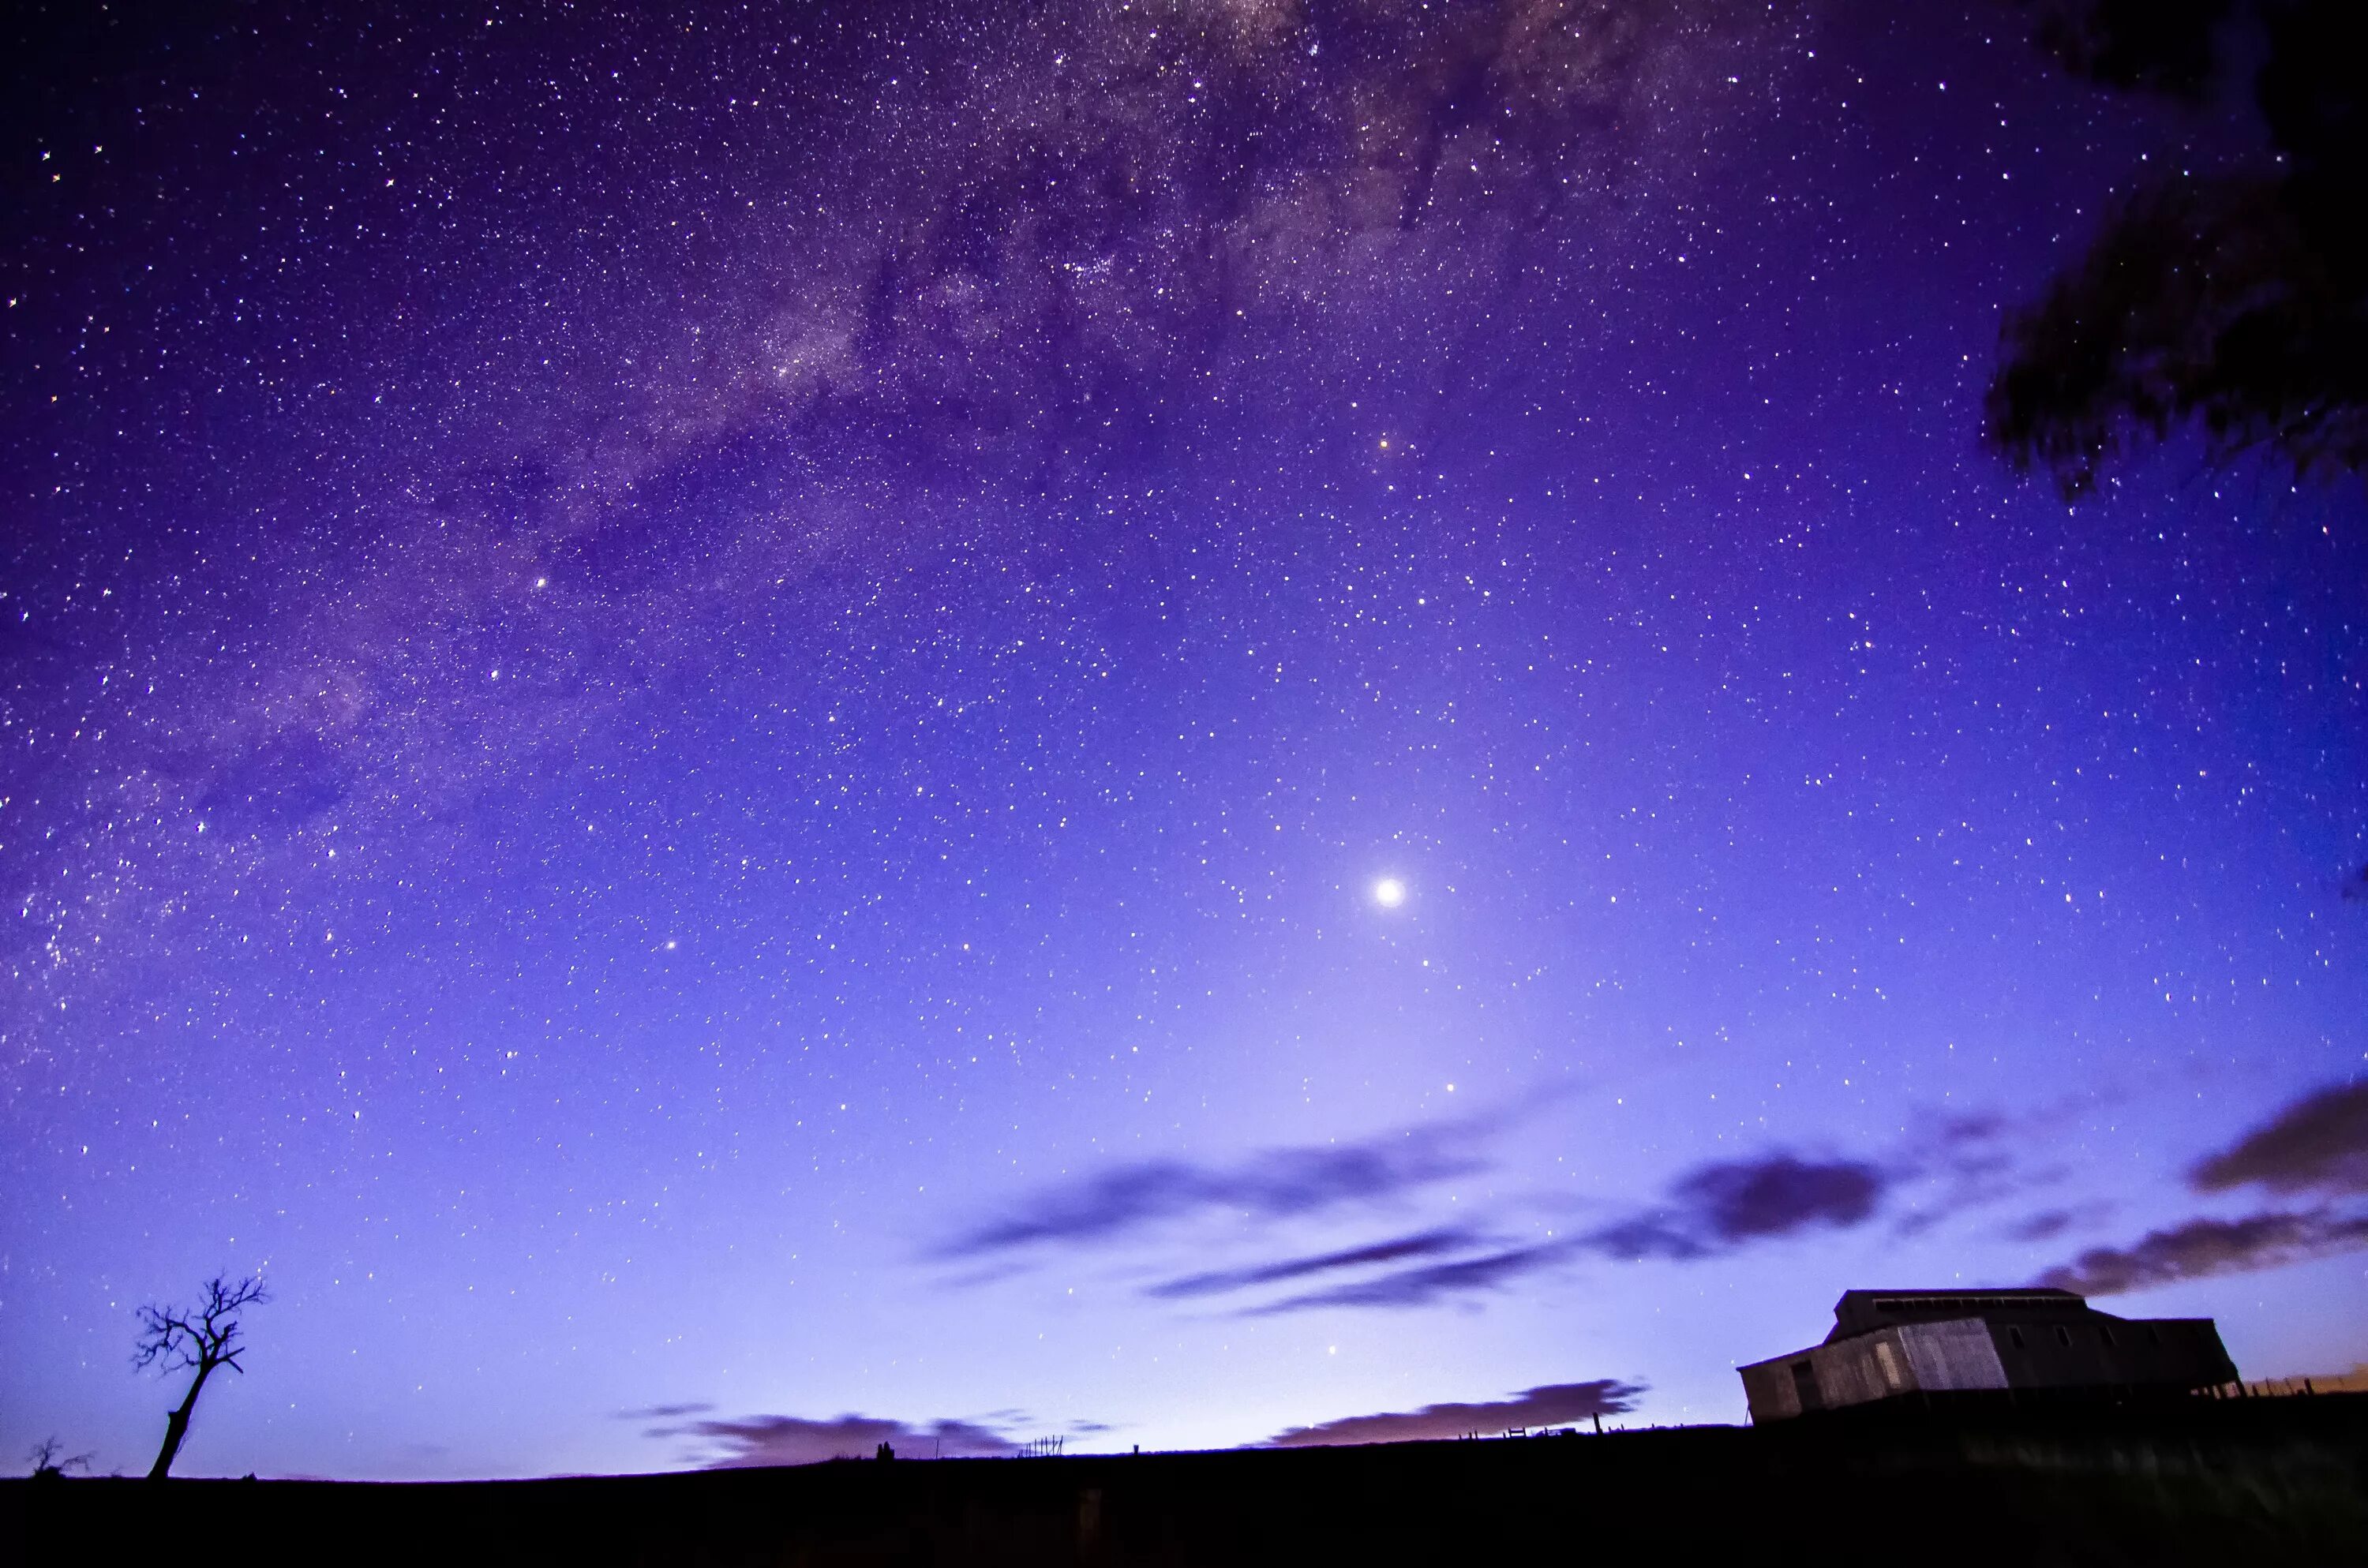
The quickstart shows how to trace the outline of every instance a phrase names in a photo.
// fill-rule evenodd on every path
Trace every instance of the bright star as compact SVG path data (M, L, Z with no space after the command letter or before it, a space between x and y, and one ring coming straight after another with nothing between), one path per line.
M1394 908L1403 904L1408 892L1403 881L1395 877L1384 877L1374 883L1372 892L1373 899L1384 908Z

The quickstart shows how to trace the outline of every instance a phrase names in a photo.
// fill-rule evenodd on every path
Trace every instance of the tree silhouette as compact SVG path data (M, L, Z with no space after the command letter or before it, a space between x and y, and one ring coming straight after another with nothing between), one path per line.
M2251 89L2268 140L2267 155L2237 172L2199 178L2167 174L2118 202L2085 256L2056 278L2044 298L2009 317L1986 403L1986 438L2021 469L2047 469L2068 498L2084 494L2134 437L2158 441L2177 426L2201 426L2218 458L2264 450L2302 474L2368 471L2368 226L2358 220L2368 175L2368 6L2358 0L2016 0L2037 14L2037 40L2073 71L2108 86L2201 102L2233 30L2253 37L2261 62Z
M259 1279L249 1278L232 1285L219 1275L203 1285L204 1301L191 1312L149 1305L140 1308L142 1332L133 1360L136 1367L156 1366L161 1373L194 1369L194 1377L180 1405L169 1413L165 1438L148 1477L154 1482L165 1479L184 1440L199 1396L211 1374L222 1365L242 1372L239 1315L244 1308L269 1301Z
M59 1439L51 1436L34 1445L27 1455L33 1461L32 1478L38 1480L55 1480L76 1469L87 1469L92 1456L89 1452L67 1457Z

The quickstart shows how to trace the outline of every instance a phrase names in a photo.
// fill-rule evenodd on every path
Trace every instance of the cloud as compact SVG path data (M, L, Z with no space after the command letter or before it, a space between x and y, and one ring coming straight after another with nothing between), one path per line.
M686 1415L704 1414L716 1408L711 1402L690 1402L661 1404L618 1412L618 1418L624 1420L675 1420Z
M2290 1105L2269 1122L2249 1132L2233 1147L2200 1163L2190 1175L2197 1190L2211 1192L2256 1184L2283 1194L2311 1190L2333 1193L2368 1192L2368 1082L2330 1085Z
M1330 1306L1403 1308L1428 1305L1449 1297L1496 1290L1512 1279L1556 1265L1570 1256L1574 1244L1554 1242L1488 1254L1477 1257L1394 1272L1371 1279L1291 1297L1253 1310L1246 1315L1269 1315Z
M2199 1217L2151 1232L2129 1247L2094 1247L2042 1276L2042 1282L2094 1295L2116 1294L2192 1278L2264 1270L2368 1245L2368 1215L2319 1208L2303 1210L2269 1210L2237 1219ZM2214 1193L2253 1185L2273 1192L2348 1195L2368 1192L2368 1083L2333 1084L2305 1095L2241 1137L2234 1145L2198 1163L2189 1173L2190 1185L2199 1192Z
M1513 1280L1560 1267L1584 1253L1631 1262L1649 1257L1696 1262L1748 1244L1817 1227L1849 1228L1873 1215L1891 1181L1878 1167L1859 1161L1813 1160L1780 1151L1753 1160L1712 1163L1695 1167L1671 1185L1668 1202L1617 1220L1583 1236L1546 1241L1408 1267L1293 1295L1247 1310L1245 1315L1260 1316L1333 1307L1403 1309L1500 1290ZM1460 1227L1449 1226L1366 1246L1249 1267L1190 1275L1151 1289L1149 1294L1169 1297L1211 1295L1367 1265L1440 1256L1480 1245L1483 1238Z
M2007 1233L2012 1239L2028 1242L2047 1240L2062 1233L2075 1223L2076 1217L2070 1210L2057 1209L2034 1214L2012 1226Z
M1107 1242L1167 1220L1219 1208L1267 1219L1297 1217L1348 1203L1383 1200L1418 1187L1482 1169L1485 1164L1463 1145L1486 1125L1475 1121L1429 1125L1363 1143L1269 1150L1234 1166L1216 1166L1173 1159L1124 1165L1086 1181L1041 1190L1014 1212L975 1226L935 1250L940 1260L979 1257L1042 1244L1082 1244Z
M1333 1307L1408 1308L1493 1290L1588 1253L1624 1260L1658 1257L1690 1262L1816 1227L1847 1228L1865 1221L1879 1207L1896 1177L1866 1161L1814 1159L1778 1150L1753 1159L1702 1164L1677 1178L1661 1204L1620 1218L1586 1235L1482 1251L1491 1239L1465 1225L1444 1225L1354 1246L1181 1275L1144 1288L1156 1299L1188 1301L1380 1266L1417 1263L1246 1309L1249 1316ZM1003 1259L1040 1245L1090 1246L1110 1243L1169 1220L1220 1210L1258 1220L1287 1220L1352 1203L1378 1202L1486 1166L1471 1145L1499 1124L1497 1118L1425 1126L1361 1143L1271 1150L1228 1167L1172 1159L1139 1163L1037 1193L1006 1214L974 1225L933 1250L938 1260Z
M1582 1243L1588 1249L1619 1260L1636 1261L1656 1257L1678 1261L1694 1261L1709 1256L1712 1249L1695 1235L1664 1215L1647 1214L1627 1218L1589 1233Z
M849 1414L825 1420L773 1415L696 1421L684 1426L652 1430L652 1437L687 1437L723 1450L705 1461L709 1468L743 1468L810 1464L842 1457L871 1458L882 1441L893 1445L900 1458L1003 1457L1020 1452L1020 1445L989 1426L973 1421L943 1419L917 1426L899 1420Z
M1235 1269L1201 1272L1147 1287L1144 1294L1162 1299L1193 1298L1304 1278L1315 1274L1463 1250L1476 1244L1472 1232L1448 1226L1352 1248Z
M2089 1295L2111 1295L2194 1278L2266 1269L2368 1245L2368 1215L2340 1216L2318 1212L2266 1212L2237 1220L2201 1218L2153 1232L2128 1248L2099 1247L2083 1252L2072 1263L2047 1271L2037 1282Z
M1516 1427L1552 1426L1630 1411L1647 1386L1611 1378L1583 1382L1534 1387L1511 1399L1498 1402L1436 1403L1410 1413L1388 1413L1340 1418L1310 1426L1291 1428L1267 1440L1269 1446L1285 1447L1367 1444L1453 1438L1474 1431L1495 1433Z
M1892 1180L1875 1165L1852 1160L1819 1161L1778 1152L1754 1160L1708 1163L1681 1176L1669 1190L1675 1204L1643 1212L1599 1229L1583 1241L1589 1249L1613 1257L1698 1260L1758 1240L1791 1234L1814 1227L1850 1228L1873 1215Z
M1885 1177L1872 1165L1853 1161L1815 1162L1780 1154L1756 1161L1714 1164L1702 1167L1677 1184L1676 1196L1691 1203L1706 1228L1721 1241L1731 1243L1790 1233L1813 1225L1846 1227L1863 1221L1873 1211L1885 1187Z
M1784 1236L1812 1224L1858 1224L1874 1210L1885 1182L1882 1172L1860 1161L1806 1161L1781 1153L1759 1161L1736 1161L1703 1166L1677 1184L1677 1196L1690 1203L1718 1241L1749 1241L1757 1236Z
M1919 1123L1908 1138L1902 1166L1903 1174L1952 1177L1962 1190L1970 1190L2002 1176L2014 1163L2003 1144L2010 1128L2005 1118L1993 1111L1918 1119Z

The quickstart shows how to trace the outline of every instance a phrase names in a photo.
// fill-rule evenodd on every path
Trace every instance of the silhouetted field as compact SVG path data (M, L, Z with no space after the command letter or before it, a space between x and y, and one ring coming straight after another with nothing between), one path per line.
M1693 1427L1511 1440L1025 1460L873 1461L651 1476L404 1485L286 1482L90 1480L7 1483L0 1492L0 1540L29 1564L228 1558L236 1562L711 1564L1178 1564L1681 1561L1954 1563L2361 1562L2368 1560L2368 1394L2208 1403L2143 1414L2112 1409L1834 1415L1763 1429Z

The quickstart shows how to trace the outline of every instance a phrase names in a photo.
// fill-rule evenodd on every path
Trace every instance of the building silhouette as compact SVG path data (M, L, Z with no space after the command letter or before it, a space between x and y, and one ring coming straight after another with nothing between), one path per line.
M2080 1295L2053 1288L1985 1290L1848 1290L1836 1305L1834 1328L1821 1345L1738 1368L1754 1424L1787 1419L1812 1412L1896 1400L1988 1391L2180 1392L2234 1381L2237 1374L2210 1319L2127 1320L2092 1309Z

